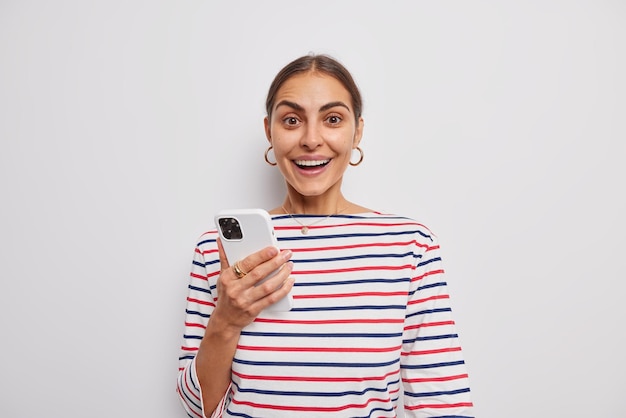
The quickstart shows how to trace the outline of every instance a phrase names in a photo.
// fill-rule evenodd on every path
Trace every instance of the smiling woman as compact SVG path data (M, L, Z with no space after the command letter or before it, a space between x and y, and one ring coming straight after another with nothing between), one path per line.
M348 165L358 165L364 156L359 147L364 126L360 93L349 72L339 62L325 55L308 55L295 60L280 71L269 89L264 127L270 146L265 159L278 167L286 182L286 195L283 203L269 211L281 251L271 246L239 260L227 260L215 229L204 234L197 246L189 286L187 312L178 383L179 396L189 416L316 417L325 412L340 417L394 417L402 410L405 417L430 416L470 417L473 409L466 369L454 324L436 236L424 225L408 217L374 211L347 200L342 193L342 180ZM285 313L265 309L292 292L293 308ZM258 283L282 265L279 272L257 287ZM358 161L350 162L355 149L361 154ZM267 157L271 149L276 163Z
M283 83L275 95L276 104L272 106L271 116L265 117L265 129L267 138L273 148L278 166L287 183L288 197L284 205L290 212L323 214L343 212L352 205L343 198L341 187L343 176L350 160L352 150L359 146L363 130L363 119L353 111L350 94L340 81L332 76L319 72L310 71L305 73L294 75Z

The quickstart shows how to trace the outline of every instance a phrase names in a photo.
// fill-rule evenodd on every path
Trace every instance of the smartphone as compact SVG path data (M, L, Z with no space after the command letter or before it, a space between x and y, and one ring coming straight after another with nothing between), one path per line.
M231 265L253 253L269 246L279 247L269 213L262 209L231 209L219 211L215 216L215 223L226 255ZM291 292L274 304L269 306L265 310L278 311L289 311L292 306L293 300ZM281 269L279 268L262 280L259 284L276 274Z

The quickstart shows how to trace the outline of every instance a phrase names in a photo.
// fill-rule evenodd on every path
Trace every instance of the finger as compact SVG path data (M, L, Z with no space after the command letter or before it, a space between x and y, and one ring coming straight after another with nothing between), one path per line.
M221 271L225 270L226 269L230 266L227 258L222 245L220 238L217 238L217 244L220 262L220 267Z
M279 289L289 277L293 269L293 262L289 261L277 269L269 273L272 273L255 284L253 292L255 300L263 298Z
M270 276L273 276L278 271L290 260L292 253L290 250L285 250L280 252L272 258L258 265L247 274L243 279L252 286L258 285L261 281L266 279ZM286 277L283 273L283 281Z
M233 260L233 263L238 262L239 267L244 273L248 274L258 266L277 256L279 252L278 248L271 246L251 254L243 259L239 260Z
M295 279L290 275L293 268L293 263L288 261L278 274L250 289L251 299L255 301L251 307L255 311L259 312L282 299L290 292L294 285Z
M288 276L286 280L277 288L265 298L270 304L274 304L284 297L291 291L293 287L296 279L292 276Z

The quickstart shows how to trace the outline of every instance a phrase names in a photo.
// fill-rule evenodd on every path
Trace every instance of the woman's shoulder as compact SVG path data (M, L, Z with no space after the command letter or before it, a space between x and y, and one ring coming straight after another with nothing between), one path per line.
M196 238L196 242L198 247L203 246L217 246L216 242L218 237L217 229L214 227L204 231Z
M353 215L356 216L385 224L391 226L405 227L419 230L425 232L429 235L435 235L428 226L411 216L390 212L372 210L361 214L357 214Z

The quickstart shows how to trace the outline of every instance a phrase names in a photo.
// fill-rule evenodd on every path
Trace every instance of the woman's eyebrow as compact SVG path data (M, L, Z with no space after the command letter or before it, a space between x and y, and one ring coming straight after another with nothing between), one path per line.
M320 113L328 110L334 107L338 106L343 107L350 111L350 108L344 102L340 101L334 101L326 104L320 107L319 111ZM282 106L287 106L295 110L300 111L306 110L300 105L294 102L287 100L282 100L274 107L277 109Z
M297 103L286 100L283 100L279 102L275 107L277 109L281 106L287 106L295 110L299 111L303 111L304 109L303 107L298 104Z
M320 106L319 112L323 112L328 110L334 107L339 106L346 108L349 112L350 110L350 108L344 103L340 101L336 101L325 104L321 108Z

